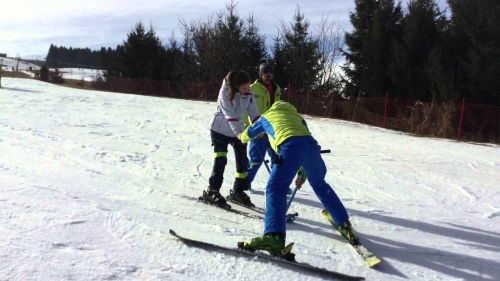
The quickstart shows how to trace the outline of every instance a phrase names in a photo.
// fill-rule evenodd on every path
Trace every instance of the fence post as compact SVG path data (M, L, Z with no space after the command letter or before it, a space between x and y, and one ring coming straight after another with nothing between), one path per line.
M286 95L288 100L287 102L291 103L290 102L290 98L292 89L291 88L291 84L289 81Z
M389 95L388 97L388 93L387 91L385 96L384 111L384 128L387 128L387 117L388 105L388 101Z
M459 122L457 134L457 140L460 140L462 132L463 121L464 111L465 102L465 98L463 98L462 101L460 117Z
M307 90L306 93L306 103L305 107L304 114L308 114L308 106L310 94L310 90Z
M332 108L334 95L333 93L330 93L330 99L327 107L325 111L324 117L326 118L328 115L327 116L328 111L328 109L329 111L331 107ZM332 117L333 115L333 109L332 109L332 113L328 116Z
M356 111L360 95L361 91L362 90L359 90L355 105L353 114L351 120L352 121L354 121Z

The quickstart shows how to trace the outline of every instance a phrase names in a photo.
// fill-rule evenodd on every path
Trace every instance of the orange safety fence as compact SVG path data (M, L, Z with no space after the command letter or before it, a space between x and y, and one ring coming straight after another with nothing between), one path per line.
M500 143L500 107L496 106L467 103L466 101L451 101L440 103L432 103L394 98L388 94L384 97L344 97L335 93L323 91L299 91L289 88L284 91L283 99L293 104L300 113L327 118L333 118L357 122L425 136L431 136L472 141ZM110 77L107 81L94 83L95 89L117 92L194 100L215 101L222 81L207 83L162 81L148 79L133 79Z

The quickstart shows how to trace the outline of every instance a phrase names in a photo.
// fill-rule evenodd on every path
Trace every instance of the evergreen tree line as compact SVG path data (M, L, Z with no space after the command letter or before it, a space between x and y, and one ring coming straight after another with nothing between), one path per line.
M110 76L193 82L212 82L221 80L230 69L245 69L252 77L257 78L257 66L263 60L275 61L275 77L278 83L285 87L289 85L296 89L319 89L351 96L383 96L388 92L391 98L416 99L423 101L444 101L465 99L469 102L499 105L500 101L500 2L496 0L448 0L449 11L440 10L435 0L410 0L404 5L394 0L355 0L355 8L350 14L352 29L345 33L332 21L325 19L313 32L310 24L298 7L290 23L281 23L272 39L273 45L268 49L254 17L242 18L237 14L235 3L229 3L224 10L207 19L191 22L180 21L184 38L179 41L173 36L166 42L162 42L152 27L146 28L139 22L128 35L125 41L114 49L102 48L98 51L51 46L47 58L48 63L53 67L63 67L57 62L71 62L84 65L94 65L107 69ZM342 71L338 71L340 63Z
M382 96L388 93L393 97L426 101L444 101L465 99L469 102L499 105L500 98L500 0L448 0L449 9L448 14L440 9L434 0L409 0L404 13L402 4L393 0L355 0L355 9L349 16L354 30L345 34L345 53L346 63L343 67L345 74L343 81L346 93L350 95Z
M275 63L277 82L282 85L292 84L295 88L304 89L310 89L318 87L327 83L332 84L331 80L337 79L334 74L327 78L320 71L328 67L330 53L321 53L319 47L322 41L329 39L341 41L340 31L335 38L314 36L310 31L310 24L298 7L291 24L282 24L279 30L279 34L273 38L274 42L271 54L266 50L265 37L260 33L255 18L251 15L247 18L242 18L237 14L235 3L229 3L225 10L208 19L191 22L181 21L181 28L183 32L183 40L177 41L173 35L166 44L162 44L152 26L147 31L142 23L138 23L122 45L117 46L112 62L108 69L110 75L134 78L145 77L154 79L195 82L219 82L230 70L241 69L246 71L254 78L258 78L258 65L264 61L270 61ZM325 18L323 26L334 24ZM340 57L340 51L334 52Z
M258 65L264 61L270 61L275 63L277 83L285 86L290 84L299 89L311 89L329 85L338 85L340 80L337 74L332 71L341 56L338 46L342 40L340 30L334 22L327 18L323 20L317 34L312 34L310 24L298 6L291 23L283 23L277 35L273 37L273 47L270 52L266 49L265 38L260 32L253 14L246 18L240 17L236 11L236 4L232 2L226 5L226 9L207 19L190 22L181 20L180 24L183 34L183 39L179 41L172 35L167 42L162 42L152 26L146 28L141 22L137 23L124 42L113 49L104 47L97 51L86 49L75 49L51 45L46 59L50 67L76 67L82 65L89 65L108 70L108 76L194 82L219 82L230 70L239 69L245 70L255 79L258 75Z
M103 47L98 51L87 48L77 48L58 46L51 44L46 58L46 63L49 68L86 68L101 69L106 67L110 62L109 60L115 52L115 50L111 48L105 48Z

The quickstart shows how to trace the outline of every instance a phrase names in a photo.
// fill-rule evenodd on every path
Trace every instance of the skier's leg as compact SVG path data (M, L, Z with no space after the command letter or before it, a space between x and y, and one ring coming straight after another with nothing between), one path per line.
M220 189L223 181L223 176L226 164L227 164L227 148L229 141L227 137L218 133L211 131L212 146L214 147L214 163L211 175L209 179L209 186L207 190L203 192L202 196L204 200L213 204L223 207L227 206L226 200L224 198L220 193Z
M223 176L226 164L227 164L227 152L228 152L227 148L229 143L228 138L224 136L215 132L211 131L211 135L212 145L214 149L214 163L211 175L209 179L209 187L211 190L218 191L220 190L223 180Z
M243 144L239 139L235 138L231 144L233 145L235 156L237 173L236 171L235 181L234 185L235 189L243 191L244 190L248 190L250 187L250 183L248 179L248 162L246 144Z
M244 191L250 189L250 183L247 176L248 172L248 160L247 155L246 144L241 143L241 142L238 138L234 138L231 143L234 149L236 162L236 167L237 171L236 174L233 188L227 198L231 201L238 202L238 203L252 207L254 206L251 201L250 198Z
M250 250L257 250L257 249L269 251L271 254L281 256L285 245L286 229L285 223L286 201L286 193L289 186L293 179L296 172L303 162L304 154L303 143L300 137L292 137L287 140L280 146L279 161L273 166L269 180L266 189L266 207L265 214L264 235L254 238L243 243L243 248Z
M306 153L303 166L307 173L309 182L317 196L322 203L326 210L330 213L336 224L342 224L348 221L349 217L345 208L340 199L331 187L325 180L326 171L326 167L320 153L320 147L312 136L308 142Z
M301 142L297 142L297 138L290 138L280 146L279 162L273 165L270 178L266 187L266 200L265 221L264 234L275 233L285 236L286 195L289 187L297 171L301 165L304 157L304 151Z

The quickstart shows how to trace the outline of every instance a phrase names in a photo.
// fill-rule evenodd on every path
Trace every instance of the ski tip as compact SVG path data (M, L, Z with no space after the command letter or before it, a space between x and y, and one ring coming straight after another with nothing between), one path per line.
M366 261L366 265L370 268L371 268L381 263L381 260L379 258L373 257L375 258L371 258L367 260Z
M177 236L176 232L174 230L170 229L169 228L169 233L172 235Z

